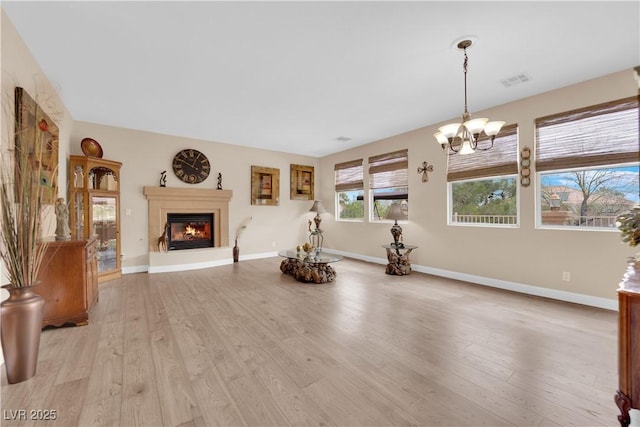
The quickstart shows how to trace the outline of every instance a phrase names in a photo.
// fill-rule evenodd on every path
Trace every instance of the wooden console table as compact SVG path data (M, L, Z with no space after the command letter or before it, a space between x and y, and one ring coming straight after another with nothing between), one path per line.
M333 281L337 272L328 264L342 260L342 256L321 252L307 256L305 252L298 252L295 250L284 250L277 253L279 256L287 258L281 262L280 268L283 273L293 276L297 281L308 283L325 283Z
M619 379L619 387L615 397L615 401L621 412L617 419L622 427L628 427L630 422L629 409L640 409L640 267L634 269L630 265L618 290L619 310L619 357L618 361Z
M35 292L45 299L43 327L50 325L59 326L67 324L84 325L88 324L89 312L98 300L98 280L96 249L96 236L88 239L81 238L64 241L51 241L46 250L46 255L39 273L40 284L35 288Z
M416 246L407 245L397 246L392 244L382 245L386 250L388 262L385 272L386 274L395 275L407 275L411 273L411 264L409 256L412 251L418 247Z

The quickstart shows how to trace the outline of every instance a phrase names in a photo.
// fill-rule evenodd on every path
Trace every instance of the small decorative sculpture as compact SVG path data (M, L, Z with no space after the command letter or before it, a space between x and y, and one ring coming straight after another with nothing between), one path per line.
M166 187L166 170L161 172L160 183L160 187Z
M217 184L217 188L218 190L222 190L223 189L222 184L222 174L220 173L218 173Z
M167 252L168 250L168 235L167 231L168 229L168 225L166 222L163 233L158 239L157 243L159 252Z
M56 223L55 240L70 240L69 215L68 208L65 202L64 198L57 198L55 205Z
M419 174L422 173L422 179L421 177L422 182L428 182L428 172L432 172L433 170L433 165L429 165L426 161L422 163L422 167L419 167L417 170Z

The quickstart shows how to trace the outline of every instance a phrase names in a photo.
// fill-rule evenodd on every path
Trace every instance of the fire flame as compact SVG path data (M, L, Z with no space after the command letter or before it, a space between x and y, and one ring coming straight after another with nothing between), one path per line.
M188 224L185 228L185 230L184 234L187 235L195 236L197 231L197 230L189 225Z

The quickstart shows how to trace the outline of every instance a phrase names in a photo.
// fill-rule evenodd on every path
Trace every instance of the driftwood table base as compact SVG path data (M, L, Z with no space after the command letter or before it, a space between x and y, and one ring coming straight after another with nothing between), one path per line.
M392 275L407 275L411 273L411 262L409 256L412 250L418 248L415 246L407 246L397 247L393 245L383 245L386 251L388 262L384 273Z
M314 263L304 262L298 259L288 258L281 262L280 268L283 273L293 276L297 281L308 283L325 283L333 281L336 276L336 272L329 264L323 263Z

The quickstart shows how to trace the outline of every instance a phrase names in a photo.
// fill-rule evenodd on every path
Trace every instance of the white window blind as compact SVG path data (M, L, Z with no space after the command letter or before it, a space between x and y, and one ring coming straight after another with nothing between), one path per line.
M536 171L542 171L627 163L640 161L639 141L638 136L639 132L638 97L632 97L536 119Z
M360 159L352 161L335 164L335 190L338 192L346 191L361 190L364 188L363 179L364 174L363 165L363 159Z
M493 147L487 151L476 150L474 153L464 155L458 154L453 154L448 156L448 169L447 178L448 182L471 179L517 174L518 170L517 160L518 156L518 129L517 124L512 124L502 128L500 132L495 138Z
M369 157L369 168L370 180L369 184L371 189L402 187L408 187L408 150L406 149L380 155Z

